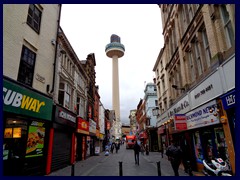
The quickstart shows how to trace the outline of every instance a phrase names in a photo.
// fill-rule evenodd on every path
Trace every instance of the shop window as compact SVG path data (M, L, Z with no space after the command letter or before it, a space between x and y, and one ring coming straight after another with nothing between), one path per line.
M193 139L194 143L195 153L197 161L198 162L200 162L200 164L203 160L203 152L201 143L200 139L200 135L199 131L196 131L193 135Z
M227 145L226 144L224 133L223 128L219 127L221 128L216 128L214 129L215 135L215 142L217 145L217 149L218 157L222 158L225 162L226 159L228 159Z
M4 130L3 152L3 160L23 158L25 153L25 144L27 137L27 124L25 121L14 119L8 119L7 118L6 123Z

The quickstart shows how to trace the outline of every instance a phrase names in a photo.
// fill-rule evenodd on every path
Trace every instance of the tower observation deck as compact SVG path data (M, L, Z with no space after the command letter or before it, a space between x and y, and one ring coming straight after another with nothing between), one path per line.
M111 58L114 56L118 56L116 57L120 58L124 55L125 49L124 45L122 44L121 43L120 37L114 34L111 37L111 43L107 44L105 48L106 55Z

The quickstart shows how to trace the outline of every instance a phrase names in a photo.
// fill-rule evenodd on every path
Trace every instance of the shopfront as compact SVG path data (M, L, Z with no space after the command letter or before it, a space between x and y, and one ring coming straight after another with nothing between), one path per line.
M77 141L77 158L78 162L80 160L85 160L87 155L87 137L89 134L89 122L85 120L80 117L77 117L77 135L76 133Z
M91 156L95 155L95 144L97 140L96 135L96 122L94 120L90 119L89 120L89 137L87 139L88 146L90 155Z
M12 176L17 175L41 175L45 174L46 161L48 141L49 133L49 129L51 121L52 110L53 100L41 93L29 88L22 85L17 82L10 79L4 78L3 81L3 131L4 138L3 139L3 174Z
M217 111L217 100L213 100L209 102L187 113L186 112L187 123L188 129L191 134L195 155L195 157L197 165L197 170L201 171L203 167L202 163L204 159L208 159L214 157L220 157L224 159L225 159L229 156L228 155L225 136L223 128L221 123L220 122L220 118L218 113L216 113Z
M76 141L75 137L76 125L76 114L58 105L55 105L54 108L53 134L52 149L51 171L54 171L65 167L73 163L75 154L76 153L75 146Z
M236 145L235 134L236 136L235 129L236 110L235 103L235 89L232 90L226 93L222 96L220 98L220 102L222 110L221 118L220 120L223 125L225 135L227 144L227 148L229 153L229 161L231 165L233 173L234 175L235 173L235 143Z

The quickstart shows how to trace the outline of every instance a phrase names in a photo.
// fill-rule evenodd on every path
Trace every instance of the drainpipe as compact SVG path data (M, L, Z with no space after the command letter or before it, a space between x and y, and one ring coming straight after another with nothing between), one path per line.
M60 26L61 9L61 6L63 5L59 4L60 8L59 9L59 14L57 22L58 22L57 29L56 38L55 53L54 61L53 66L53 78L52 85L52 89L50 93L53 93L54 92L55 82L56 65L57 58L58 44L58 34Z

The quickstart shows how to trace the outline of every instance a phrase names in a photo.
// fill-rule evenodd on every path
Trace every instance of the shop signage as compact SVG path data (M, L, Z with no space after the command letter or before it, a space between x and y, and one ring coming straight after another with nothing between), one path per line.
M76 120L75 116L73 116L69 114L68 113L61 110L59 112L59 117L62 118L66 119L67 120L71 121L75 123L76 121Z
M158 134L163 134L165 129L165 128L166 127L162 126L158 128Z
M225 110L229 109L233 107L235 107L235 90L234 90L230 92L221 97L222 103Z
M69 111L64 108L57 105L56 104L55 116L54 120L57 122L61 124L68 125L73 127L76 128L76 114L73 114L75 113Z
M96 134L96 122L90 119L89 122L89 132Z
M26 153L25 157L27 158L39 156L43 156L44 141L45 133L45 129L40 123L38 127L38 124L33 122L30 127L29 125L28 136L27 145L26 149Z
M77 119L77 132L80 133L89 135L89 122L79 117Z
M193 129L202 127L211 125L220 123L219 118L218 116L214 116L214 112L216 112L217 106L216 101L214 100L210 102L188 113L186 113L187 125L187 129ZM212 112L211 112L208 110L212 109L214 111Z
M23 115L27 115L33 117L39 118L47 120L51 120L53 103L52 99L43 96L31 90L4 79L3 82L3 97L4 111L10 112Z
M223 88L222 81L219 75L219 72L217 71L212 74L195 88L190 92L191 109L194 109L200 105L219 96L223 93Z
M175 130L187 130L187 125L186 118L185 114L175 114L174 118L175 126Z
M107 130L110 130L111 128L111 126L110 122L107 122Z
M189 111L190 110L189 99L187 94L186 96L179 101L174 105L167 111L168 113L168 118L172 117L175 114L183 114Z

